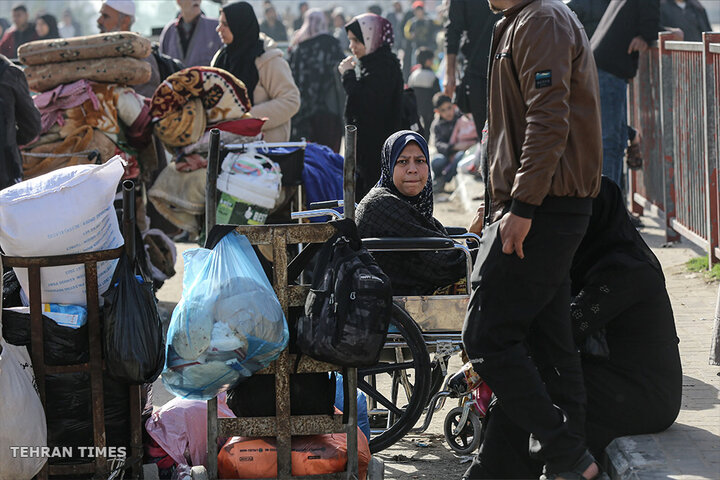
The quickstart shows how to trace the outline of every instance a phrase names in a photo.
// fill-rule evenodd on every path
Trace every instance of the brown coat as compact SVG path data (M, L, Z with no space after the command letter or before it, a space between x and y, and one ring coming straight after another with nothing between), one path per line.
M567 197L584 198L596 196L599 192L602 161L601 123L598 77L592 52L582 26L570 9L559 0L526 0L505 12L495 27L490 58L488 155L490 171L490 187L494 213L511 201L511 211L521 217L532 218L535 208L543 203L546 197Z

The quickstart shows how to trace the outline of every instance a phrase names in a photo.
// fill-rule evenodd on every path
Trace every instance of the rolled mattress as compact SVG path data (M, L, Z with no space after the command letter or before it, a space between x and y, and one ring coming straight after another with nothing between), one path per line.
M24 64L29 66L80 60L108 58L115 57L125 57L144 58L149 56L151 52L151 44L149 40L133 32L115 32L109 33L61 39L40 40L27 43L18 47L18 58Z
M24 71L30 89L41 92L49 90L61 84L71 83L83 79L94 81L127 85L140 85L149 81L151 77L151 67L149 63L143 60L129 57L121 57L114 59L94 59L27 67Z

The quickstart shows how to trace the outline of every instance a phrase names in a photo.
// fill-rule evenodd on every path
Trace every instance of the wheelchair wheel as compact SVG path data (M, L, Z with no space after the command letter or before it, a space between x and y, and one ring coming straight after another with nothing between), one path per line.
M376 366L358 369L358 386L369 398L371 402L385 408L379 412L371 409L371 416L382 416L384 425L383 429L373 431L369 444L372 453L376 453L392 445L402 438L415 424L420 417L427 403L431 379L429 355L420 329L414 320L399 306L393 305L391 321L391 328L381 360Z
M467 455L473 453L480 445L482 428L480 420L475 412L470 411L463 427L460 429L458 425L463 413L463 407L455 407L446 416L443 429L445 438L451 448L459 455Z

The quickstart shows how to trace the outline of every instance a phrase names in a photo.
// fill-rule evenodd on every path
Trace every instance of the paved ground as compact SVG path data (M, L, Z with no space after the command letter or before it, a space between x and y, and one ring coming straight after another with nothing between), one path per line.
M643 217L643 235L662 263L675 314L684 371L682 410L675 425L661 434L631 437L616 440L609 450L608 462L613 472L613 479L697 479L720 480L720 367L707 365L718 284L707 284L701 274L692 274L685 271L684 262L703 253L687 241L662 249L664 241L657 217ZM468 458L456 457L445 443L442 434L442 422L447 411L455 405L449 401L444 410L436 414L429 430L422 435L408 435L400 442L378 455L385 463L385 478L394 480L459 478L467 466ZM454 195L440 195L436 199L435 215L446 225L467 225L481 199L482 185L469 177L462 177ZM163 307L170 311L180 297L182 289L182 261L179 256L176 269L179 273L160 290L158 295ZM163 405L170 397L158 379L154 393L154 405ZM178 244L179 252L195 246L190 244ZM451 372L461 365L456 357L451 364Z

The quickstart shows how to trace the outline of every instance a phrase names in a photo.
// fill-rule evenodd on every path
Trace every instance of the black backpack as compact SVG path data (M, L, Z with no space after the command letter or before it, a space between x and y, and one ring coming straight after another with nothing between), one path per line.
M318 261L314 269L312 287L305 304L305 315L298 320L297 345L301 352L319 360L347 367L373 366L377 363L386 338L392 307L392 291L389 279L382 271L368 251L363 248L353 219L330 222L339 232L326 242L316 257Z
M158 65L158 68L161 81L163 81L169 76L185 68L180 60L174 58L159 51L159 46L157 43L153 43L152 48L152 52Z

